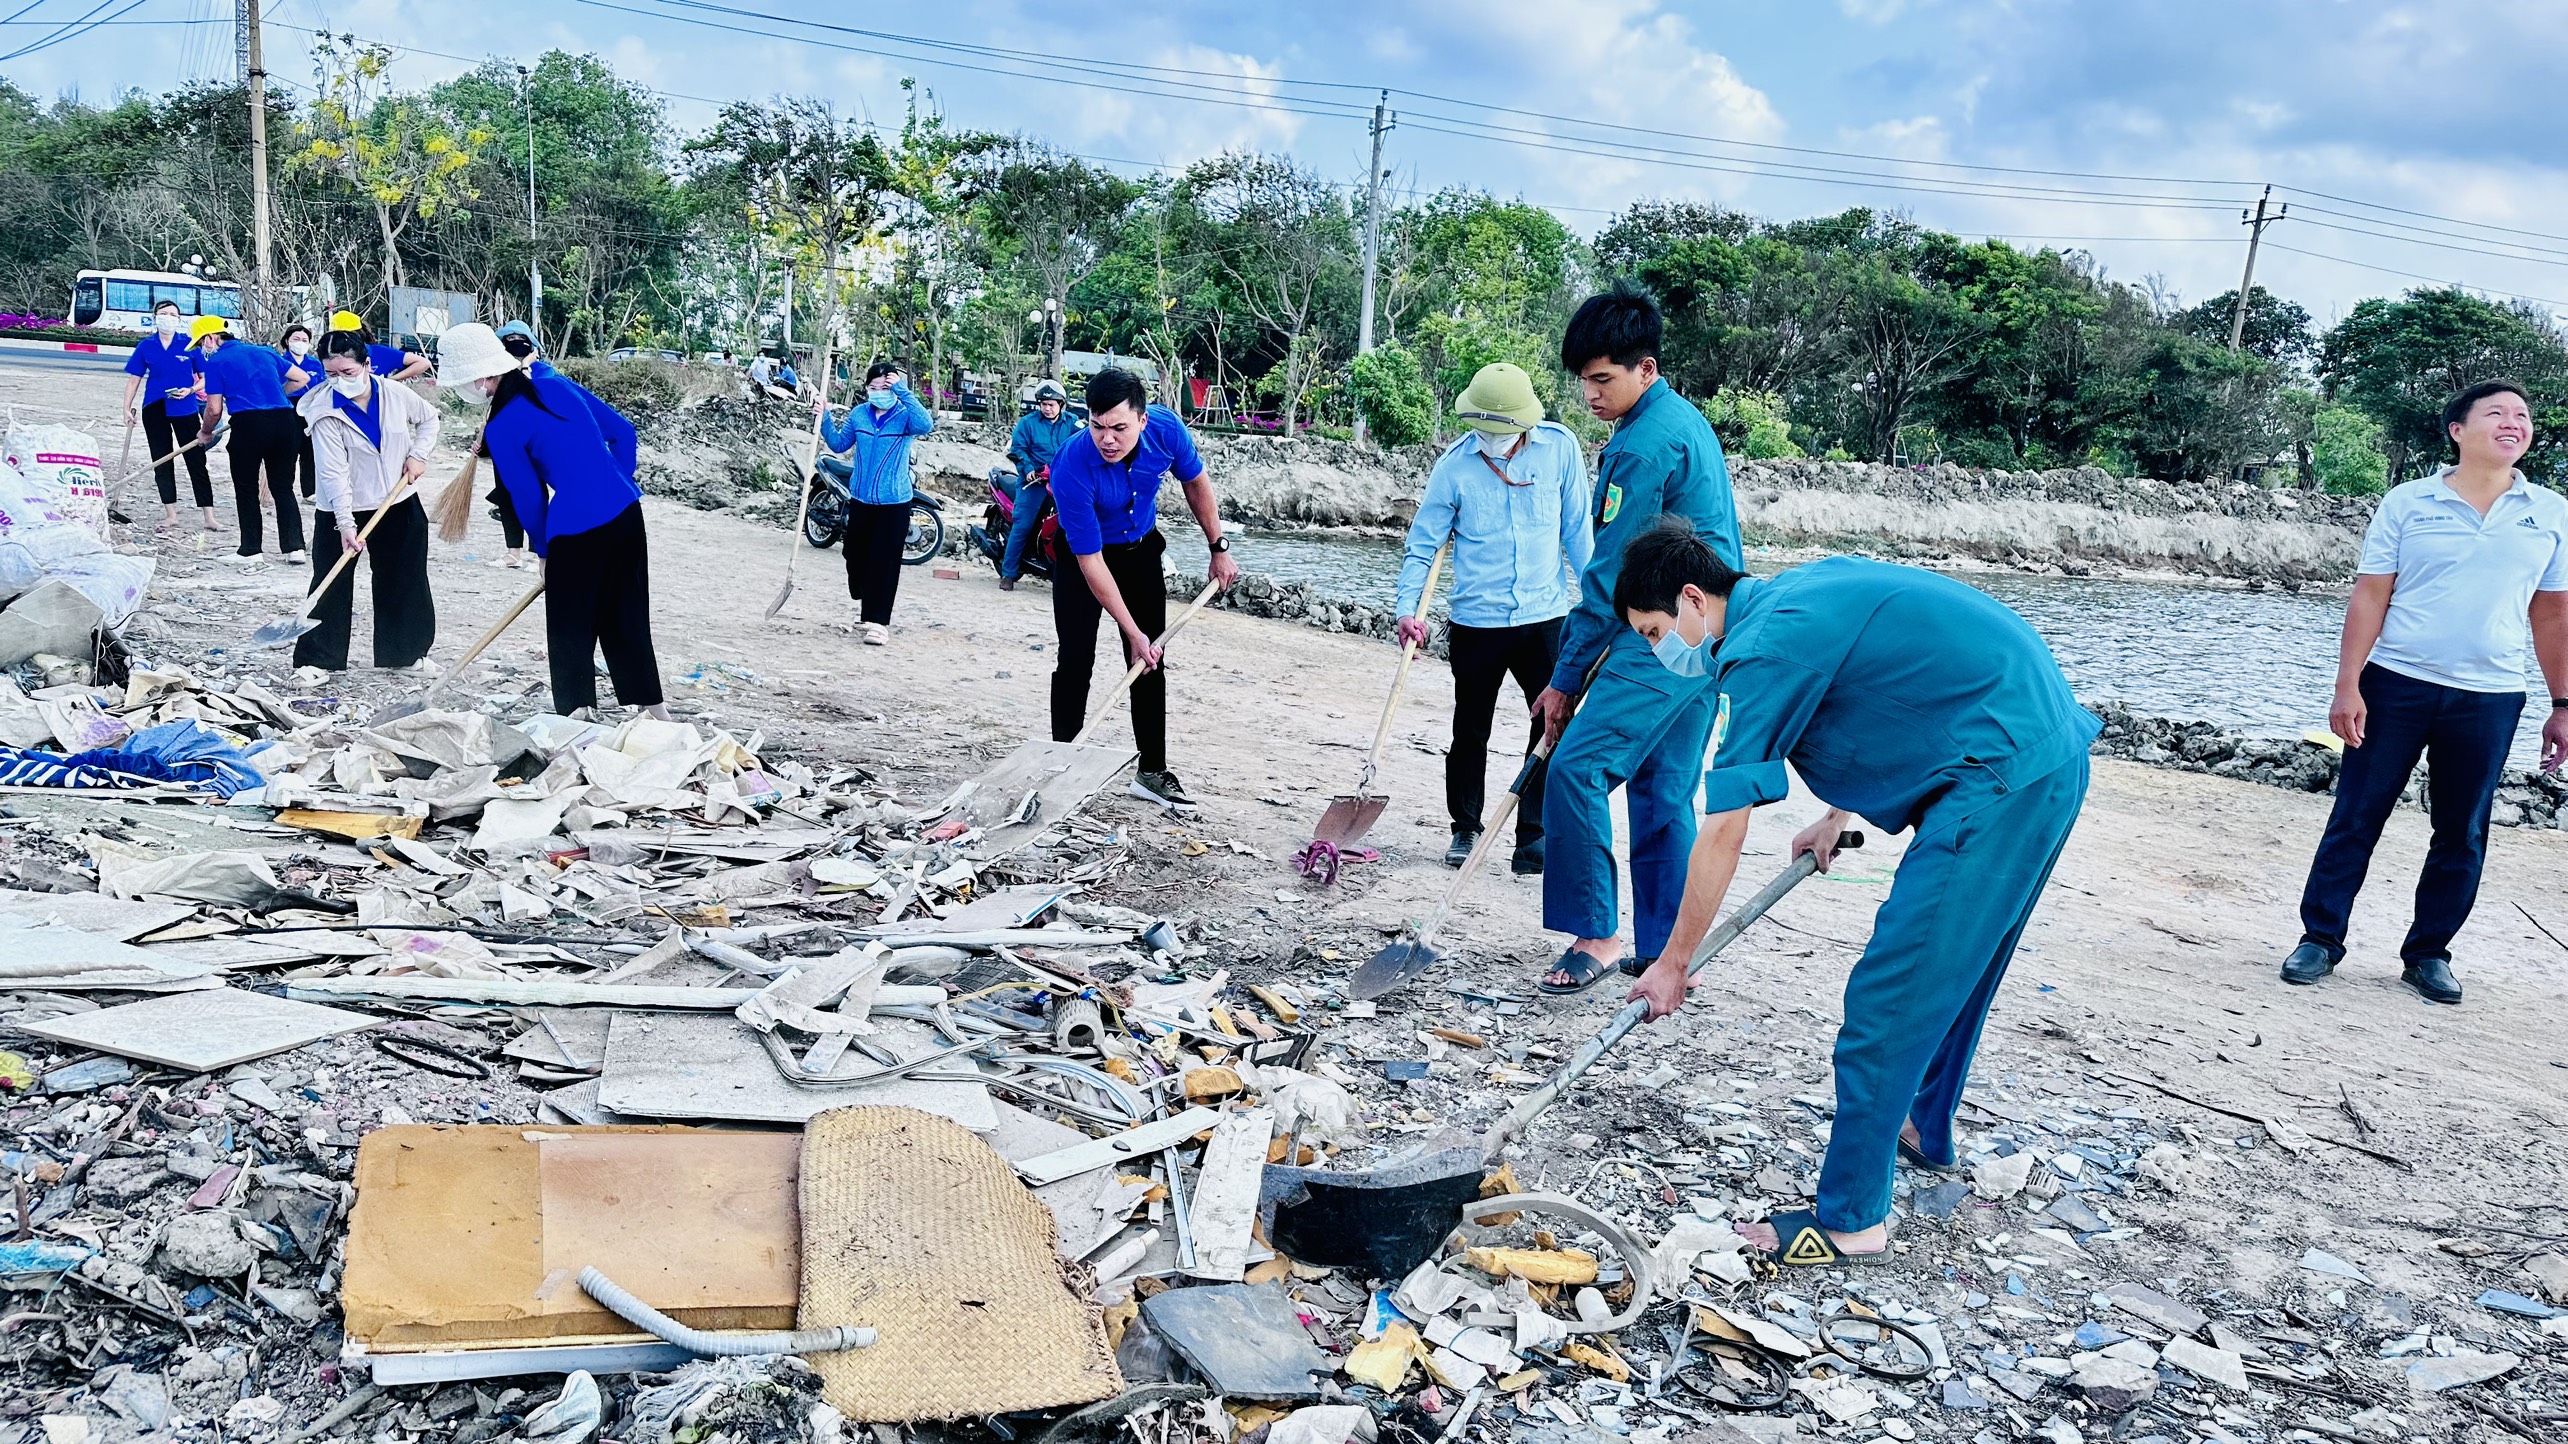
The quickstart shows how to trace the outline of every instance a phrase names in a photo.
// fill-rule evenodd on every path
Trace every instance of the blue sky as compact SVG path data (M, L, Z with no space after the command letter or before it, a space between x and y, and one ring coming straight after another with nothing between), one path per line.
M589 51L664 93L680 126L701 125L715 100L825 93L851 111L897 121L900 76L917 76L962 126L1024 130L1125 168L1180 164L1235 144L1285 150L1350 185L1362 177L1372 89L1389 86L1402 121L1387 149L1396 188L1472 186L1550 206L1583 234L1638 197L1709 199L1778 218L1873 204L1942 228L2092 251L2109 273L2199 300L2235 285L2245 243L2238 211L2268 182L2292 207L2259 262L2259 280L2328 321L2362 297L2436 280L2568 306L2568 133L2557 102L2568 53L2560 0L2423 0L2408 4L2178 0L1814 0L1713 4L1665 0L1313 0L1290 4L1031 5L1002 0L860 7L809 0L547 0L539 6L436 0L269 0L271 72L308 80L307 30L322 25L403 47L399 77L424 84L488 55L522 60L550 47ZM0 73L38 94L154 88L231 69L230 0L143 0L112 24L0 66ZM94 0L45 0L1 32L3 54L90 10ZM934 46L955 43L1073 59L1057 67ZM791 23L800 20L906 37L907 44Z

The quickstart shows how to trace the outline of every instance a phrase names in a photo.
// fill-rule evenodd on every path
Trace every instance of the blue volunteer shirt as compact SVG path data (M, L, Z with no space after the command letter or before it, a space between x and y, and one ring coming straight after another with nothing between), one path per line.
M2402 484L2387 494L2367 529L2357 572L2395 577L2389 608L2369 661L2409 677L2476 693L2521 693L2526 685L2524 654L2533 593L2568 591L2568 500L2515 474L2511 487L2497 497L2484 517L2448 486L2448 466L2432 476Z
M638 462L636 429L616 410L565 376L533 378L537 403L521 398L495 410L486 424L482 442L537 555L546 556L551 540L592 530L614 520L640 500L641 492L633 477Z
M374 343L368 343L369 369L378 375L389 377L401 371L408 362L408 354L401 347Z
M1164 477L1190 483L1203 475L1204 466L1189 430L1173 411L1151 404L1142 433L1130 455L1118 464L1105 462L1085 428L1063 447L1052 463L1051 490L1064 541L1074 555L1093 555L1107 545L1130 544L1150 534L1156 524L1158 494Z
M138 404L162 403L166 415L173 417L195 415L200 406L193 393L198 380L200 356L187 341L176 336L165 341L156 334L144 337L129 356L124 368L127 374L143 378Z
M1549 686L1565 694L1577 693L1592 661L1607 648L1625 623L1611 607L1625 548L1664 512L1689 517L1699 535L1733 568L1744 570L1740 534L1725 456L1706 418L1662 380L1655 381L1621 420L1599 457L1592 508L1595 532L1592 558L1585 568L1577 603L1563 629L1561 651Z
M256 411L290 409L283 388L284 373L293 363L279 351L235 338L222 344L213 352L202 357L200 364L206 393L224 397L228 411L236 415Z
M1469 432L1446 449L1432 469L1407 538L1396 603L1400 616L1414 615L1437 549L1450 538L1448 610L1455 625L1497 629L1541 622L1567 615L1577 597L1578 577L1590 563L1594 538L1588 519L1589 487L1583 452L1575 434L1546 421L1526 433L1514 455L1503 459L1486 452L1479 432Z
M2050 650L2028 623L1996 599L1949 577L1893 564L1839 556L1737 584L1711 670L1727 730L1716 732L1714 764L1704 780L1703 807L1708 815L1781 801L1789 792L1786 761L1821 799L1892 833L1921 824L1931 810L1946 818L1961 816L2084 755L2101 724L2076 701Z

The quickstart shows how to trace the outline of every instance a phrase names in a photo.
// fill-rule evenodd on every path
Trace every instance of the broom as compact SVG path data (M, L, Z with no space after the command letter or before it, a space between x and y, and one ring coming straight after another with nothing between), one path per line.
M468 453L466 462L440 493L435 504L434 516L439 540L451 544L463 542L468 532L474 498L473 487L479 460L479 442L477 437L474 449Z

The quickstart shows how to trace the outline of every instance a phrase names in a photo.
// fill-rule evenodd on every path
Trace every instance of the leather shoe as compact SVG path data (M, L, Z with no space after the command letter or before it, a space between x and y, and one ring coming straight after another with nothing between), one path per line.
M2305 941L2294 948L2282 965L2281 976L2286 983L2305 985L2319 982L2334 971L2336 963L2326 948L2319 944Z
M2463 989L2451 971L2448 958L2428 957L2409 961L2403 970L2402 980L2431 1002L2446 1004L2459 1004L2463 998Z
M1537 876L1543 874L1546 858L1546 844L1544 839L1537 838L1529 842L1519 843L1514 850L1511 861L1512 872L1519 876Z
M1480 837L1478 831L1455 831L1443 859L1447 866L1459 869L1467 863Z

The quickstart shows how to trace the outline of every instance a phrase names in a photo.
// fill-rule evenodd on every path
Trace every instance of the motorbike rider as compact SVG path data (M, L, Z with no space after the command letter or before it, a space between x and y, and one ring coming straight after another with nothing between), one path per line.
M1033 409L1018 420L1012 432L1007 452L1017 468L1018 482L1010 490L1013 506L1012 521L999 567L1001 589L1013 590L1022 574L1025 557L1049 500L1049 471L1055 456L1082 429L1078 420L1066 416L1066 393L1058 382L1045 378L1033 388Z

